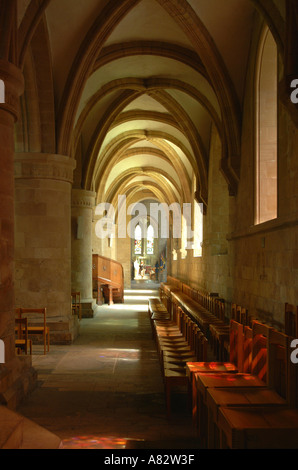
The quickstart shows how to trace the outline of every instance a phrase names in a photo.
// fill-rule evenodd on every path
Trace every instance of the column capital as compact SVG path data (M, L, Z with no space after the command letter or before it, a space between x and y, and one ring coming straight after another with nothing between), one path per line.
M5 60L0 59L0 78L3 82L4 86L4 101L6 102L0 104L0 110L4 110L12 115L15 121L17 121L19 117L20 108L19 99L24 91L24 77L22 71L13 64Z
M73 189L72 192L72 208L80 208L93 209L95 206L95 202L97 193L95 192L82 189Z
M73 184L73 173L76 166L76 161L66 156L54 154L34 153L15 153L15 179L48 179L61 181Z

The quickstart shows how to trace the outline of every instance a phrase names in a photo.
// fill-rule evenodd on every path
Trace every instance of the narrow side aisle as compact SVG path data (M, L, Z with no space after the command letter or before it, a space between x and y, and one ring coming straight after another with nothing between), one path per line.
M80 447L112 445L113 439L125 439L140 440L139 446L158 448L191 448L198 447L184 397L177 405L177 411L169 422L166 416L164 389L159 362L148 316L148 296L157 295L157 291L130 290L126 292L124 304L98 307L94 318L82 320L80 336L72 346L52 346L49 356L34 356L33 363L38 372L39 386L21 408L19 412L58 435L64 442L65 447Z

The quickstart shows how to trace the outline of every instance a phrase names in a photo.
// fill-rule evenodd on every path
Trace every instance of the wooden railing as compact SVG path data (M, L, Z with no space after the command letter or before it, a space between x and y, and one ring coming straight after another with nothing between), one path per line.
M124 276L123 267L119 262L99 255L93 255L92 271L93 287L93 294L98 304L101 305L105 302L107 302L111 305L116 302L120 303L124 303Z

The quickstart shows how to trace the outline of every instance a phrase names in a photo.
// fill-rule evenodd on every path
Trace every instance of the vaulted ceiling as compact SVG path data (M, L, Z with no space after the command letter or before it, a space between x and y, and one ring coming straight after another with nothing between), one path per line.
M19 150L26 151L56 153L77 159L76 185L97 192L99 201L114 202L119 194L125 194L134 201L145 196L168 202L190 202L193 196L193 175L196 179L198 199L208 205L208 173L211 132L215 129L221 138L222 150L222 166L230 191L236 191L240 165L241 120L247 65L255 14L273 12L273 18L282 21L284 14L279 1L233 0L38 0L18 0L18 12L20 64L24 71L26 90L22 104L22 119L18 129ZM272 31L277 31L272 20Z

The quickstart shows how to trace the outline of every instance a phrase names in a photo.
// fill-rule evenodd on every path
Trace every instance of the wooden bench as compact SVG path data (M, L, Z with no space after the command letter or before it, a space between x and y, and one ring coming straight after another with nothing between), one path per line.
M162 283L160 287L160 296L161 300L168 310L171 315L179 306L197 323L209 341L210 341L210 336L209 331L210 325L222 325L222 314L224 311L223 307L219 308L219 300L224 303L223 299L219 299L218 293L208 293L201 289L195 289L175 278L168 276L167 283Z
M50 330L47 325L46 318L46 308L37 309L31 308L33 309L17 308L16 312L20 319L24 318L28 318L28 335L43 335L44 352L45 356L48 350L49 353L50 347ZM37 322L31 323L29 319L31 315L35 315L35 321L37 317L42 316L42 323L37 325Z
M170 276L168 276L167 281L166 283L161 283L159 290L159 294L161 301L165 306L170 314L172 314L171 295L172 292L182 292L182 282L175 278Z
M171 292L171 301L173 310L179 306L196 322L209 341L210 336L209 333L209 329L211 324L217 324L221 322L220 318L216 317L216 312L218 311L215 307L215 298L206 294L204 294L197 297L201 299L201 301L194 300L187 295L181 292Z

